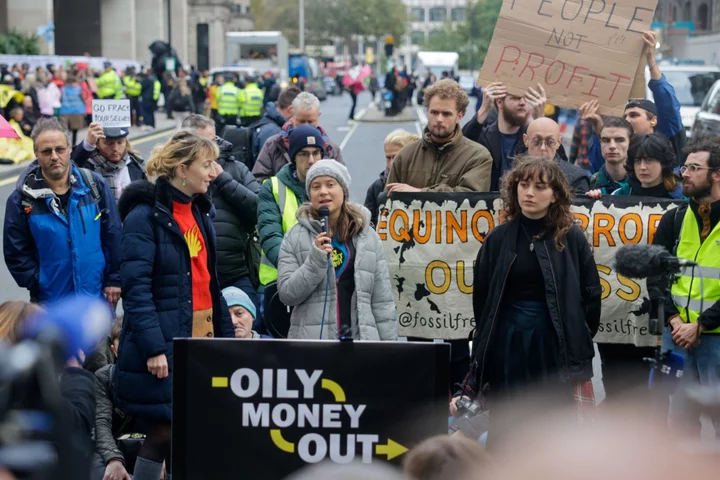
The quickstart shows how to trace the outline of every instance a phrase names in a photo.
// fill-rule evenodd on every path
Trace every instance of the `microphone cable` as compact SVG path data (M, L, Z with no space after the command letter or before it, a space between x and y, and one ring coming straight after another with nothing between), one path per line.
M323 336L324 323L325 319L325 315L327 306L329 286L330 275L332 271L332 262L331 255L328 253L327 260L326 279L324 299L323 309L322 313L320 334L319 339L322 340Z

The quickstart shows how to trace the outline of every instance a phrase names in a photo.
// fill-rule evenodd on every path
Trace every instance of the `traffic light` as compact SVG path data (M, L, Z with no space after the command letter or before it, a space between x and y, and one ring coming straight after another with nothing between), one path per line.
M386 57L390 57L393 56L394 50L394 42L395 44L394 37L391 35L386 35L384 39L385 45L385 53Z

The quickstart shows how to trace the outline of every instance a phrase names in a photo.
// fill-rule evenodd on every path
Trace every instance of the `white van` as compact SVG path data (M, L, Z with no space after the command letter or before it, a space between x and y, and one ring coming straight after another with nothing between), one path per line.
M459 55L457 52L441 52L421 51L417 53L417 58L415 70L419 78L423 78L428 70L437 77L438 81L441 77L444 70L450 73L453 69L457 75Z

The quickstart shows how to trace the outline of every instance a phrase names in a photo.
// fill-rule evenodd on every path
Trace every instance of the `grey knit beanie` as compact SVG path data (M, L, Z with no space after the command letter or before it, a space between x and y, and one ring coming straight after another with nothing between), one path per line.
M328 176L336 179L343 189L346 201L349 200L349 188L351 180L349 173L346 167L335 160L331 159L322 159L313 164L307 172L305 182L307 195L310 196L310 187L313 179L323 176Z

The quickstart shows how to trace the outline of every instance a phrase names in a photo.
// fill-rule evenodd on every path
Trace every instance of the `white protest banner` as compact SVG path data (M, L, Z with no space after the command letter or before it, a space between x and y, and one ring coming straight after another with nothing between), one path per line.
M540 83L544 86L550 103L565 108L577 108L584 102L597 99L601 105L600 114L621 115L628 100L644 48L641 32L649 30L657 4L656 0L504 0L489 48L479 77L481 86L498 80L507 85L509 94L521 96L527 87Z
M487 233L501 221L501 201L496 193L395 193L380 213L377 230L384 245L397 311L400 336L452 339L466 338L475 325L472 303L474 261ZM610 196L597 201L577 200L572 210L592 246L603 290L601 325L595 340L601 343L630 343L640 346L655 346L656 338L648 335L649 302L645 280L630 280L614 271L615 249L626 244L647 244L651 242L663 213L679 203L674 201L639 197Z
M120 100L94 99L92 102L92 121L98 123L103 127L131 127L131 117L130 100Z

